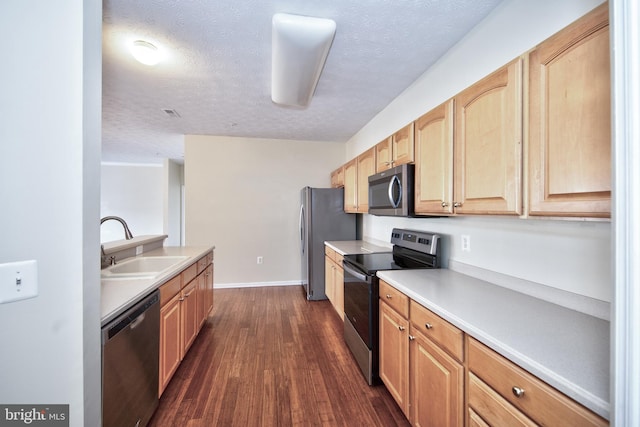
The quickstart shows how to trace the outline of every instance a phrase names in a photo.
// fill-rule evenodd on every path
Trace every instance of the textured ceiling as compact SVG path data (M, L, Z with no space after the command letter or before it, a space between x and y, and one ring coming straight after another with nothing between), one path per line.
M183 161L183 134L197 134L345 142L412 83L496 6L500 0L214 0L103 0L103 162L159 163L165 158ZM270 93L271 69L271 17L278 12L282 12L334 19L337 25L336 35L310 106L303 110L285 108L272 104ZM145 39L157 45L164 54L164 60L154 67L139 64L128 53L127 43L139 39ZM181 117L170 117L162 109L175 109Z

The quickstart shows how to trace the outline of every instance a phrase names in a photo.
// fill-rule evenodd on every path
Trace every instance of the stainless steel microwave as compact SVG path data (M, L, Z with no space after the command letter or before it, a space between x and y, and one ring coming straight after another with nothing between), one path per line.
M369 197L369 214L384 216L401 216L405 217L414 216L414 164L404 164L368 177L369 189L368 193Z

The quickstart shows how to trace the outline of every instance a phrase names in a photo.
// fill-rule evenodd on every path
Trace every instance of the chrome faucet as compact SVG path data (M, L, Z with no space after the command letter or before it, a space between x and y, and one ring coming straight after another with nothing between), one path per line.
M100 222L101 225L105 222L109 220L115 220L121 223L124 229L125 237L126 240L129 240L133 238L133 236L128 226L125 221L121 218L116 216L106 216L101 219Z
M120 222L124 229L125 237L126 240L132 240L133 236L126 222L122 218L115 216L105 216L100 221L101 226L105 222L109 220L114 220ZM115 265L116 261L115 256L110 256L107 261L107 257L104 249L104 245L101 244L101 269L108 265Z

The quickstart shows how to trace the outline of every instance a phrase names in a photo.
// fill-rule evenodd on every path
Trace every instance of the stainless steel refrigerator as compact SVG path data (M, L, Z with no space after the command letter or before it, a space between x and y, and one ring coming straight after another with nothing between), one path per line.
M301 200L299 225L302 266L302 283L305 289L308 300L319 300L326 299L325 288L325 281L324 242L334 240L356 240L356 215L344 213L343 205L344 199L342 188L316 188L306 187L301 190Z

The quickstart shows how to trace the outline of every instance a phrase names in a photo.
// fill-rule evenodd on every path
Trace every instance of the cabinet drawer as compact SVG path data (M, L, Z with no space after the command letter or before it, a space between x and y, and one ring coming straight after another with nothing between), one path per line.
M199 274L205 270L208 263L207 260L207 256L204 256L197 261L197 274Z
M470 421L476 422L479 425L504 426L536 426L536 424L532 421L473 374L469 373L468 389L469 391L469 413ZM476 421L477 416L481 417L486 424Z
M464 337L463 332L445 320L411 299L410 304L410 319L413 326L423 334L437 343L459 361L463 361L463 355Z
M184 270L183 270L182 274L183 280L183 286L185 286L190 282L197 276L198 272L198 262L195 262Z
M327 246L325 246L325 255L331 259L335 261L335 251L331 248Z
M180 290L182 286L181 278L182 278L180 274L178 274L160 287L160 306L162 307L176 295Z
M395 288L384 281L380 279L379 284L379 294L381 299L405 318L409 318L409 298L401 292Z
M474 339L468 338L468 352L467 357L469 369L505 399L523 412L537 423L550 426L554 425L583 427L588 426L607 426L608 422L508 360ZM520 397L515 396L518 389L522 391Z

